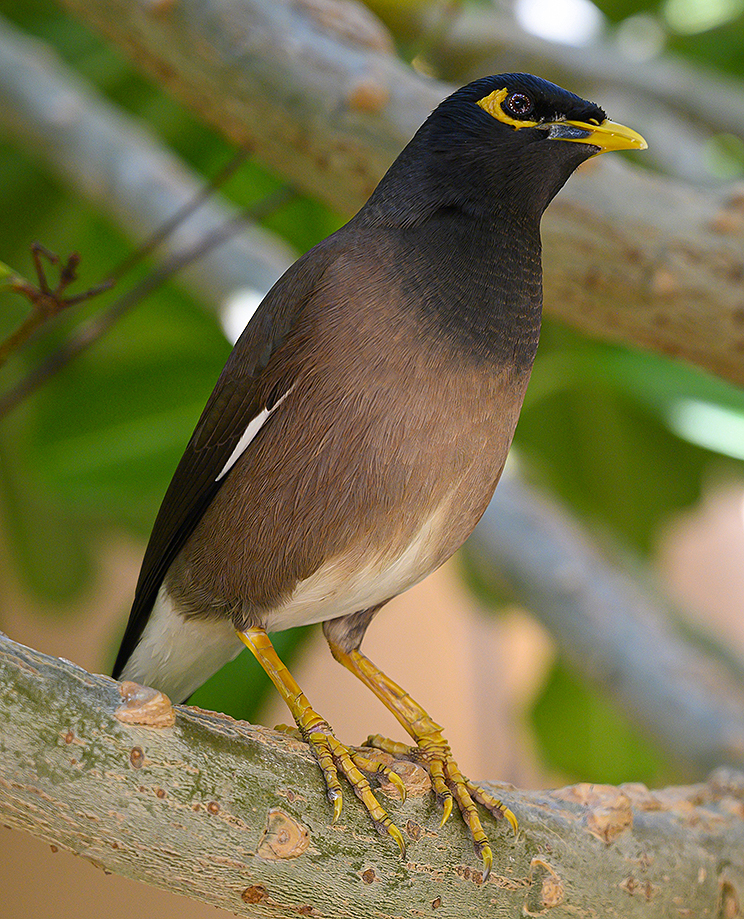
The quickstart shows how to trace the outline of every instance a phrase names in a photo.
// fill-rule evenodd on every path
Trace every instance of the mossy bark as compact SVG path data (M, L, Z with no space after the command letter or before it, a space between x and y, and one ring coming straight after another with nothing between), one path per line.
M401 860L390 840L378 837L353 796L346 800L340 824L332 825L318 770L306 746L290 737L193 708L177 706L175 726L163 728L123 723L116 715L123 701L117 683L1 638L0 649L0 820L80 855L103 868L248 916L294 917L308 915L330 919L409 916L576 917L735 917L744 902L744 775L720 770L707 784L652 792L641 786L578 786L551 792L525 792L493 786L520 820L516 839L506 824L487 823L495 854L494 871L485 884L461 822L453 817L442 830L430 794L410 794L406 803L386 802L408 841L408 856Z

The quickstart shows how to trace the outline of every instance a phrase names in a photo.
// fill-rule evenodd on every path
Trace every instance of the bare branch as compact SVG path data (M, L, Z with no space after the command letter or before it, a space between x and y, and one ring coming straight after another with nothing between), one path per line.
M516 479L505 476L467 548L481 576L507 590L546 625L567 658L583 676L603 686L650 736L679 762L699 773L725 762L744 768L744 683L735 665L729 666L683 637L664 601L630 574L603 558L590 538L556 503L538 495Z
M354 43L340 11L358 11L358 6L336 0L334 25L319 16L323 0L183 0L163 14L157 4L124 0L64 0L64 4L128 51L141 66L204 117L240 143L250 143L258 155L301 187L338 207L352 211L364 201L387 166L449 87L423 78L374 43ZM547 312L588 333L606 340L629 342L690 361L734 382L744 384L744 312L742 304L744 217L740 195L729 192L720 197L626 167L604 156L572 178L544 219Z
M215 229L186 249L173 255L117 299L114 303L75 330L64 343L17 383L0 396L0 420L6 416L31 394L109 332L122 317L168 280L200 260L207 257L218 247L235 236L251 218L259 219L282 207L296 195L292 189L282 188ZM127 269L127 263L136 261L140 253L135 253L119 267L118 274ZM80 296L84 298L94 295L109 285L103 284ZM10 348L18 334L17 333L5 342L5 347ZM167 228L163 227L155 236L167 235ZM27 322L19 331L26 331ZM4 348L0 345L0 359ZM185 206L190 209L193 201ZM153 236L152 243L158 244ZM146 248L152 244L148 240Z
M0 126L82 195L103 207L136 239L142 240L158 232L175 214L199 200L203 181L144 129L142 124L100 97L44 44L28 38L0 17ZM183 283L216 310L235 289L251 288L265 293L293 260L294 254L282 240L260 227L247 223L241 233L227 240L197 268L184 270ZM166 258L191 247L239 214L236 208L218 197L206 202L181 224L163 249Z
M86 300L91 299L111 287L113 282L104 282L75 295L67 295L66 290L77 278L77 270L80 260L79 253L72 253L60 267L58 284L53 288L49 287L42 259L46 258L55 267L59 262L58 256L38 243L32 243L31 252L37 276L37 283L33 284L20 277L11 278L9 286L13 290L26 298L32 306L32 310L21 324L4 341L0 342L0 368L4 365L12 353L20 348L40 326L63 311Z
M346 801L340 824L332 825L319 773L306 746L290 737L196 709L177 706L175 727L158 728L122 722L114 715L122 700L116 683L0 638L0 714L5 725L0 741L0 817L4 823L79 854L104 868L250 917L307 915L336 919L412 915L516 917L550 913L551 917L602 916L645 917L736 915L730 907L744 901L744 775L720 770L704 785L650 792L641 786L577 786L550 793L496 789L519 817L521 830L516 840L503 824L488 826L495 843L495 864L490 880L484 885L463 827L453 819L441 829L429 794L387 804L409 837L408 859L403 863L389 841L378 837L353 798Z

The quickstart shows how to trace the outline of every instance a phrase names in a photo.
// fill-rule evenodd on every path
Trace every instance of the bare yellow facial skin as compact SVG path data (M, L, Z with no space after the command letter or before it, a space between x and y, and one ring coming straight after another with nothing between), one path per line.
M502 88L477 101L477 105L493 117L516 130L531 127L537 127L547 130L551 139L586 144L597 147L599 153L628 149L647 150L647 142L638 132L624 125L605 119L602 123L565 120L542 122L527 119L521 120L513 117L503 110L502 104L509 94L508 88Z
M501 105L509 94L507 87L502 89L495 91L477 102L477 105L501 122L509 125L517 130L524 127L536 127L540 122L527 120L520 120L510 117L503 109Z

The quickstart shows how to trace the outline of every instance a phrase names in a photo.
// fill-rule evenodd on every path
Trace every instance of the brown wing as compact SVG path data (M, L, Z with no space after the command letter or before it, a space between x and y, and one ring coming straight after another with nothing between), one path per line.
M295 263L267 294L236 344L208 401L163 499L145 554L130 615L113 671L114 678L119 675L141 637L163 580L171 564L225 480L220 474L251 420L266 407L267 396L260 387L261 377L272 356L287 335L320 282L334 247L330 240L326 240ZM269 398L276 400L284 394L274 391ZM287 379L284 383L288 390L294 381Z

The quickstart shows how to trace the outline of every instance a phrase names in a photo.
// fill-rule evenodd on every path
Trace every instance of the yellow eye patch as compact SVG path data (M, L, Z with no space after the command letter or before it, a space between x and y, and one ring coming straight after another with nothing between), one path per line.
M526 127L534 127L538 125L539 121L529 120L521 120L513 118L504 111L502 104L509 94L508 88L495 91L478 101L476 104L498 120L512 127L517 130Z

